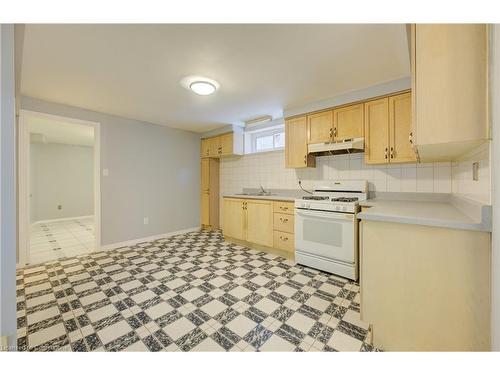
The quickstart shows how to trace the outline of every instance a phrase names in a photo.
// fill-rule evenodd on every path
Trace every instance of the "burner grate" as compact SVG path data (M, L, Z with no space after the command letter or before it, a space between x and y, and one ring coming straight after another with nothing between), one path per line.
M329 197L325 196L305 196L301 199L308 200L329 200Z
M341 197L337 198L332 198L332 201L335 202L354 202L358 201L358 198L356 197Z

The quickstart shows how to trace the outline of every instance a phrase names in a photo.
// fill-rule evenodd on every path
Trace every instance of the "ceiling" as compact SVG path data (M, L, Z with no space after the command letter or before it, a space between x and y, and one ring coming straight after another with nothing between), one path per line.
M39 136L32 137L32 142L54 143L87 146L93 146L94 142L94 131L92 126L82 125L60 119L53 118L28 114L23 117L23 121L27 124L30 134L43 135L43 139Z
M313 25L237 25L38 25L26 25L22 66L21 94L28 96L177 128L200 132L208 131L227 124L237 124L263 115L282 116L283 110L410 75L406 29L404 24L376 25L321 24ZM204 76L218 81L221 88L213 95L204 97L194 94L181 85L181 79L191 75Z

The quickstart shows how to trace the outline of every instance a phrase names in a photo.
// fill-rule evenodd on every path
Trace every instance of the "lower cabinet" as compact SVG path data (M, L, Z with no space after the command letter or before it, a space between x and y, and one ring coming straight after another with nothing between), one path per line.
M372 326L372 337L374 346L387 351L488 351L490 347L490 299L491 233L416 225L362 220L360 231L360 265L361 319Z
M233 238L241 240L246 240L246 218L244 205L245 201L238 199L232 199L224 198L223 213L223 231L224 235Z
M273 248L293 253L294 252L293 215L293 203L289 202L282 202L254 199L224 198L223 211L223 232L224 236L262 246Z

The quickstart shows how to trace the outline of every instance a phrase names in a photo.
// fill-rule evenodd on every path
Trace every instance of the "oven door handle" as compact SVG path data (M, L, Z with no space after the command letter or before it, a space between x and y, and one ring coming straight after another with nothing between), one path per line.
M301 216L308 217L318 217L330 219L338 219L348 221L353 221L355 216L354 214L345 213L331 212L320 211L316 210L312 210L296 209L296 214Z

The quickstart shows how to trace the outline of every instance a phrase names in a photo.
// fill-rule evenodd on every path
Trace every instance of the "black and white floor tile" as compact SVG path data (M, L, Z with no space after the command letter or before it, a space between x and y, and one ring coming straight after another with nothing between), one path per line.
M371 351L375 349L369 344L368 325L359 319L359 286L344 279L302 266L278 256L226 242L220 232L200 231L108 251L87 254L18 270L17 283L18 349L33 351Z

